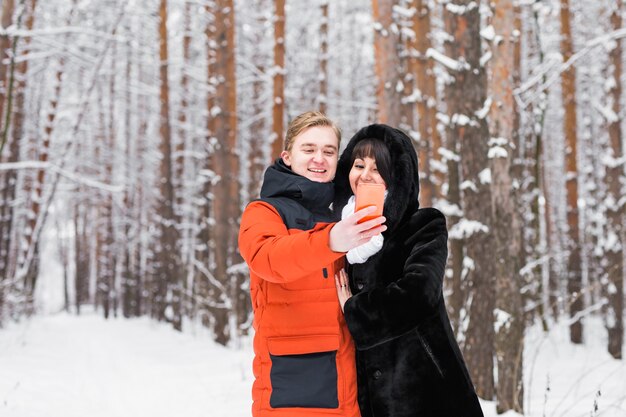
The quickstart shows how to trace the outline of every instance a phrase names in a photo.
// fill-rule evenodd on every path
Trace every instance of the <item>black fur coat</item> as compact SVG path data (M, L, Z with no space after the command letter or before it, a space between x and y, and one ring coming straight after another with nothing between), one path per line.
M345 303L345 318L357 348L358 397L362 417L474 417L483 415L470 378L450 325L442 293L442 284L447 256L447 233L445 216L434 208L418 209L419 182L416 155L410 140L402 131L378 124L363 128L351 139L340 159L336 177L336 192L334 206L339 213L351 194L348 178L352 150L357 142L366 138L375 138L385 141L391 153L392 183L387 185L388 193L384 208L388 229L384 234L384 248L365 263L352 265L348 269L353 296Z

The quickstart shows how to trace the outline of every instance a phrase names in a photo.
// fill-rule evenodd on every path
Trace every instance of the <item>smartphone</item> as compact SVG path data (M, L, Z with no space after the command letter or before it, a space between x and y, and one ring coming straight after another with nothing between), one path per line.
M363 208L370 206L376 206L376 211L373 213L361 219L358 223L362 223L369 220L382 216L383 211L385 188L384 184L368 183L364 183L360 182L357 186L355 206L355 211L358 211Z

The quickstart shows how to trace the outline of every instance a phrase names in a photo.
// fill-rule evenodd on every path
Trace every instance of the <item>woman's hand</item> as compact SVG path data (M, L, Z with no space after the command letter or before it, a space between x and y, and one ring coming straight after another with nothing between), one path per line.
M346 273L344 269L339 270L339 275L335 275L335 280L338 297L340 305L342 312L344 311L344 306L346 302L352 295L350 288L348 284L348 278Z
M346 252L367 242L374 236L383 232L388 228L383 223L387 220L382 216L360 223L358 221L377 210L374 206L369 206L358 211L335 224L330 232L329 241L329 246L332 251L337 252Z

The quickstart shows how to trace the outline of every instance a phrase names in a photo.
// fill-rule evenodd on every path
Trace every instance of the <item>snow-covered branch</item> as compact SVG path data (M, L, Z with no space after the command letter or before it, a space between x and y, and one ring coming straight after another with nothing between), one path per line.
M114 40L123 43L128 42L127 38L121 35L113 34L106 32L95 30L89 28L74 26L59 27L35 29L31 30L19 29L15 26L11 26L5 29L0 26L0 36L18 37L22 38L31 37L44 37L54 35L61 35L74 34L87 35L102 38L108 40Z
M85 185L89 187L112 193L118 193L124 190L124 185L117 185L107 184L94 179L84 177L71 172L49 162L33 161L20 161L22 162L8 163L0 163L0 171L31 169L44 169L58 174L74 182Z
M558 82L561 74L566 71L582 58L584 57L597 47L604 46L609 42L613 42L618 39L626 38L626 27L595 38L586 43L586 46L576 53L571 56L568 60L555 68L551 67L552 73L544 83L540 84L542 77L536 76L533 79L514 90L514 94L517 98L519 104L524 108L537 101L545 91ZM528 100L524 101L521 96L523 92L528 90L538 84L539 84L534 93Z
M453 71L459 71L468 70L472 67L466 62L459 61L449 57L433 48L429 48L426 53L426 58L431 58L438 62L447 68Z

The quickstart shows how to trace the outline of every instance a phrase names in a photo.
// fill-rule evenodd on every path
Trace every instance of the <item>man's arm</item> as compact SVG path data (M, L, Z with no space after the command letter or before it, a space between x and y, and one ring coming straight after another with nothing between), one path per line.
M329 246L329 234L335 223L320 223L310 230L290 235L281 217L274 207L265 202L257 201L248 205L242 216L239 234L239 251L253 273L268 281L280 283L294 281L304 277L311 273L321 269L345 255L343 252L333 252Z

